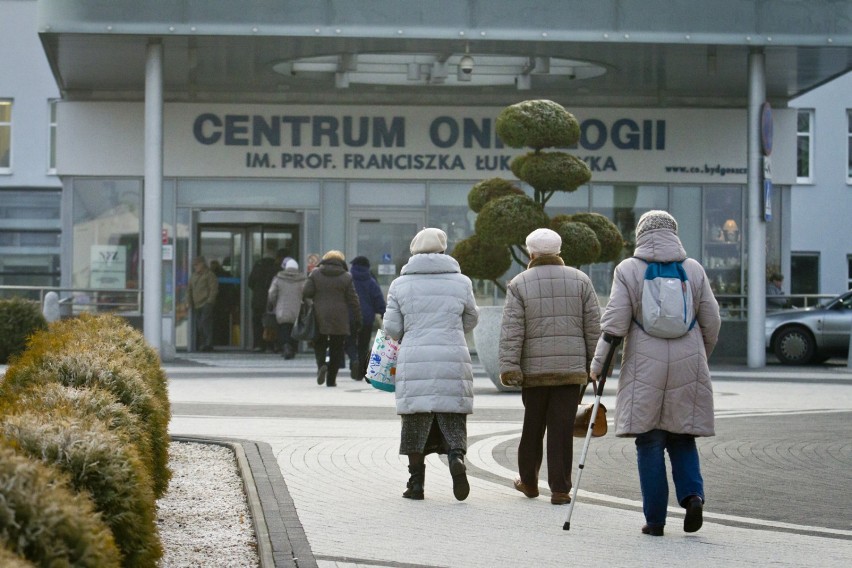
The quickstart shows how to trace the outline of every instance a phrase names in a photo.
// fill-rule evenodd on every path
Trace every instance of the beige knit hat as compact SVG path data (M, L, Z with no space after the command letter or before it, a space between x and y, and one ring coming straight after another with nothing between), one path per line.
M418 232L410 243L410 252L413 256L415 254L432 253L442 253L446 250L447 244L447 236L445 232L436 228L425 228Z
M667 212L662 210L651 210L641 215L636 226L636 236L637 238L646 231L658 229L667 229L677 233L678 229L678 224L674 217Z
M559 254L562 244L562 240L559 234L550 229L544 228L539 228L530 233L527 237L525 242L527 250L531 254Z

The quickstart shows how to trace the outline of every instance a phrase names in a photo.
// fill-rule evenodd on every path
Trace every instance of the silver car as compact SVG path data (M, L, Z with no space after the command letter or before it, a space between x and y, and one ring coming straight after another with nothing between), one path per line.
M766 347L773 352L783 364L792 365L816 362L823 362L831 356L848 356L848 352L852 325L852 290L813 308L783 311L767 314L765 322Z

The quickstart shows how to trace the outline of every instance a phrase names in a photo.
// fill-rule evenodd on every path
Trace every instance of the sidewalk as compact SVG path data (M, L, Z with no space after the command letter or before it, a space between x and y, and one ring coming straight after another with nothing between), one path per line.
M700 445L708 490L705 525L699 533L683 534L678 508L671 508L665 538L646 537L637 530L643 524L632 442L609 435L593 441L569 531L561 530L568 507L551 506L544 473L541 498L528 500L510 486L523 412L519 393L500 393L477 365L475 383L475 411L468 421L469 446L467 457L471 494L465 502L454 501L447 465L436 455L427 457L426 500L415 503L400 497L408 476L404 457L398 455L399 427L392 394L379 392L341 372L336 389L316 385L313 358L305 354L290 362L270 354L214 353L185 355L163 366L169 376L173 415L170 431L173 435L241 440L256 487L248 493L262 509L271 566L367 567L448 566L458 567L555 566L576 563L586 566L759 566L775 563L792 566L846 566L852 553L851 482L852 452L843 430L852 415L852 370L840 365L799 368L773 366L757 371L729 365L713 366L717 403L717 438L703 439ZM822 452L820 440L800 436L801 428L792 428L777 441L773 438L783 425L816 423L823 439L829 431L842 438ZM806 461L815 471L826 470L826 476L812 475L822 486L805 492L800 478L788 479L784 471L797 470ZM612 415L617 376L608 382L604 400ZM789 503L804 492L813 497L794 506ZM582 439L575 442L575 481ZM761 503L762 491L770 498L771 506ZM728 482L727 471L742 472Z

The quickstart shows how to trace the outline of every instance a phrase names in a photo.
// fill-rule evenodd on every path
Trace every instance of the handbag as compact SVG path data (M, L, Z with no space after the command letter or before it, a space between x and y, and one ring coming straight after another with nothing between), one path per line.
M302 302L297 320L294 324L290 336L292 339L300 341L312 341L316 338L317 330L313 302L308 300L303 300Z
M588 431L594 404L593 403L579 404L575 418L573 436L582 438L586 437ZM604 436L607 432L606 407L600 402L592 431L592 437L598 437ZM591 384L595 385L593 392L596 390L596 383L594 380Z
M378 329L373 343L367 368L366 377L372 386L382 391L395 392L395 382L396 366L399 348L399 343L385 334L384 329Z

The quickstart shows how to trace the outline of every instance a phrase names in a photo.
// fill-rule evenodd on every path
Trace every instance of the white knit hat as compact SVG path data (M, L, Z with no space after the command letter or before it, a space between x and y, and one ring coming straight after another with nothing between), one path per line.
M418 232L410 243L410 252L413 256L415 254L432 253L442 253L446 250L447 244L447 236L445 232L436 228L425 228Z
M559 254L562 244L562 240L559 234L550 229L545 228L541 228L535 230L528 235L526 239L526 248L530 254Z
M678 229L678 224L674 217L667 212L662 210L651 210L640 216L636 226L636 236L637 238L646 231L658 229L667 229L677 233Z
M286 270L292 270L297 271L299 268L298 262L291 258L289 258L285 260L283 268Z

